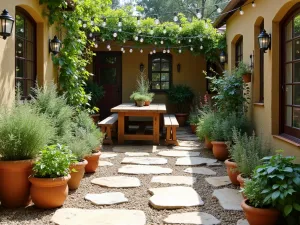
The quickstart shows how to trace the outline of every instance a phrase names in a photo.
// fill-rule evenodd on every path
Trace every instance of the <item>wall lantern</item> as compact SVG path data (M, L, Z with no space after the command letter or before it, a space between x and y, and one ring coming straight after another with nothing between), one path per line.
M49 51L53 53L55 55L59 53L60 51L61 45L61 41L57 38L56 34L52 40L49 40Z
M14 19L9 14L7 10L5 8L0 16L0 36L2 36L4 40L8 37L11 36L13 28L14 23Z
M271 34L266 33L266 31L264 30L259 34L258 38L259 44L260 49L263 49L265 54L266 50L271 49Z
M145 67L143 63L141 63L140 66L140 72L143 72Z
M220 55L220 63L223 64L226 62L226 55L224 51L222 51Z
M179 62L177 65L177 72L180 73L181 69L181 64Z

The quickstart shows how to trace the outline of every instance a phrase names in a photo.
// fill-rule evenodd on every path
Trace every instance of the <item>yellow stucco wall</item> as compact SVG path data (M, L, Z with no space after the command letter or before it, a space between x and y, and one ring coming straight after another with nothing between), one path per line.
M272 144L274 149L284 149L286 155L293 155L297 157L297 162L300 162L300 148L295 145L283 140L278 139L272 136L279 134L279 91L280 65L279 61L280 47L279 41L280 37L279 28L279 23L287 13L296 3L300 2L300 0L256 0L256 8L252 8L251 4L243 7L244 15L241 16L238 10L227 22L228 67L231 68L234 66L235 56L234 45L237 39L241 35L243 35L243 61L246 63L250 63L250 54L254 53L254 74L250 85L252 92L251 94L252 98L250 115L256 129L257 134L261 134ZM258 33L258 27L263 18L264 22L264 27L267 32L272 34L272 43L271 50L268 50L264 55L264 104L262 105L255 104L259 99L259 48L257 39Z
M55 28L49 27L48 22L44 16L43 18L43 8L39 4L39 0L0 0L0 8L1 14L4 9L7 9L10 15L15 18L16 5L24 9L31 15L37 24L37 38L36 36L37 44L37 79L40 84L44 84L53 80L54 80L57 75L57 73L53 65L49 51L48 42L50 37L52 39L55 33ZM13 35L4 40L0 37L0 105L2 106L6 105L9 106L13 103L15 94L15 26L14 24Z
M203 70L206 70L206 62L203 56L194 56L188 51L181 54L176 53L171 51L173 63L173 84L185 84L191 87L196 95L200 93L202 97L205 93L206 89L206 81L204 73L203 75ZM122 103L130 102L129 96L136 88L136 77L140 74L139 67L142 62L145 66L145 72L148 73L148 55L150 50L149 48L142 53L139 52L139 49L135 49L133 53L129 53L128 49L126 49L126 53L122 55ZM156 93L153 103L167 103L167 98L166 94ZM101 44L98 49L93 50L96 52L99 51L107 51L105 44ZM170 105L167 105L168 112L174 112L174 108ZM120 47L114 46L111 51L120 51ZM181 68L180 74L177 71L177 66L180 62ZM93 65L89 65L89 71L93 71Z

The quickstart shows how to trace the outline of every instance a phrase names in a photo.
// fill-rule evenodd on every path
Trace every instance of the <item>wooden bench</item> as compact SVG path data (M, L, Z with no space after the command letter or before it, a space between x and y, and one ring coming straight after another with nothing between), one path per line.
M118 119L118 115L116 112L105 119L99 122L98 125L103 133L105 133L105 137L103 141L104 144L113 144L112 137L112 132L116 127L116 126Z
M165 114L164 117L164 125L166 128L166 140L165 140L167 145L178 145L178 143L176 135L176 130L179 126L178 122L175 116L176 115Z

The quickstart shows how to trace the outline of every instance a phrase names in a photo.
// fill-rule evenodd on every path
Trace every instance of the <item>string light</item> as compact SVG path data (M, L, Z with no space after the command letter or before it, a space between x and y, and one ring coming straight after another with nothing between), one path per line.
M163 44L164 44L164 41L162 39L160 43Z
M110 49L111 47L109 43L107 46L107 49Z
M96 48L98 48L98 44L96 42L94 46Z
M82 25L80 24L82 24L82 20L79 19L78 22L78 24Z
M170 53L170 49L168 47L167 52L168 53Z
M189 39L189 43L193 42L191 41L193 40Z
M178 20L178 13L176 11L174 14L174 19L173 17L174 22L177 22Z
M130 49L129 52L132 53L133 51L133 49Z
M158 15L154 15L155 20L155 24L158 25L159 23Z
M178 51L180 52L178 53L182 53L181 47Z
M95 36L92 40L94 43L96 40Z
M105 40L106 39L102 38L102 42L105 42Z
M180 23L179 27L179 31L182 31L182 25Z
M113 38L114 36L116 39L117 35L117 33L116 30L113 34Z
M123 54L127 53L125 52L127 51L123 50Z
M125 48L121 47L121 51L124 51L124 49Z
M106 22L106 18L103 18L103 21L102 26L105 27L106 27L107 23Z
M240 15L244 15L244 10L243 12L242 7L240 7L239 11L240 9Z
M200 47L201 51L203 48L202 44Z
M256 6L256 5L255 1L252 1L252 7L255 8Z
M90 32L89 37L93 37L93 33L91 33Z
M143 43L144 39L142 38L141 37L140 42Z
M110 48L107 50L111 51L111 48Z
M94 18L92 18L92 20L90 22L91 26L95 25L94 24Z
M217 8L217 12L220 13L222 12L222 9L217 5L214 6Z
M163 32L165 35L167 31L166 32L166 27L164 25Z
M84 20L82 27L85 28L87 27L87 24Z
M118 27L122 27L122 18L119 18Z
M122 28L119 28L118 31L121 32L122 32Z
M157 45L157 44L156 40L154 44Z
M138 36L135 36L134 39L136 41L138 41Z
M156 52L155 48L153 51L154 55Z
M150 33L152 36L154 33L153 26L151 26Z
M196 10L196 15L198 19L201 19L202 17L202 15L199 8L197 9Z
M141 25L140 16L138 16L137 19L137 25L140 26Z
M126 43L126 40L124 38L123 43Z
M165 48L163 51L164 55L166 52Z
M200 39L201 43L203 40L202 36Z
M190 47L190 50L193 51L194 50L193 47Z
M181 42L181 40L178 40L178 44L182 43Z
M152 53L154 52L150 51L150 55L154 54Z
M140 49L140 53L143 53L143 49Z

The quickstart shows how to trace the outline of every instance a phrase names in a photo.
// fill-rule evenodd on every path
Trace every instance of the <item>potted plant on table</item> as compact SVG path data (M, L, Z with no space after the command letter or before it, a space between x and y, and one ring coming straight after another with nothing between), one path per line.
M239 62L238 66L235 70L236 75L243 78L244 83L248 83L251 82L251 77L252 71L251 67L246 64L245 63L241 61L242 62Z
M286 157L281 156L282 151L278 151L276 155L263 158L263 165L257 167L251 179L246 180L244 189L242 190L247 199L242 202L242 207L246 217L250 225L265 225L267 224L272 225L276 223L281 212L284 217L285 222L281 224L293 225L299 224L300 220L300 165L292 163L296 158L290 156Z
M55 131L48 117L43 114L39 114L36 109L26 102L21 104L16 103L13 107L8 110L2 109L0 113L0 197L1 205L5 207L14 208L28 205L30 202L30 182L28 181L28 177L31 173L33 163L40 150L51 140Z
M175 115L178 122L180 126L184 126L187 120L188 114L187 112L194 97L194 94L192 90L189 86L183 85L174 85L167 91L168 97L168 99L171 103L176 105L176 111Z
M69 172L69 166L76 161L76 158L69 149L62 145L57 144L45 147L40 153L39 159L34 163L33 174L28 178L32 185L30 189L30 192L33 202L37 207L46 209L59 207L63 204L67 197L68 193L68 187L67 183L70 178Z

